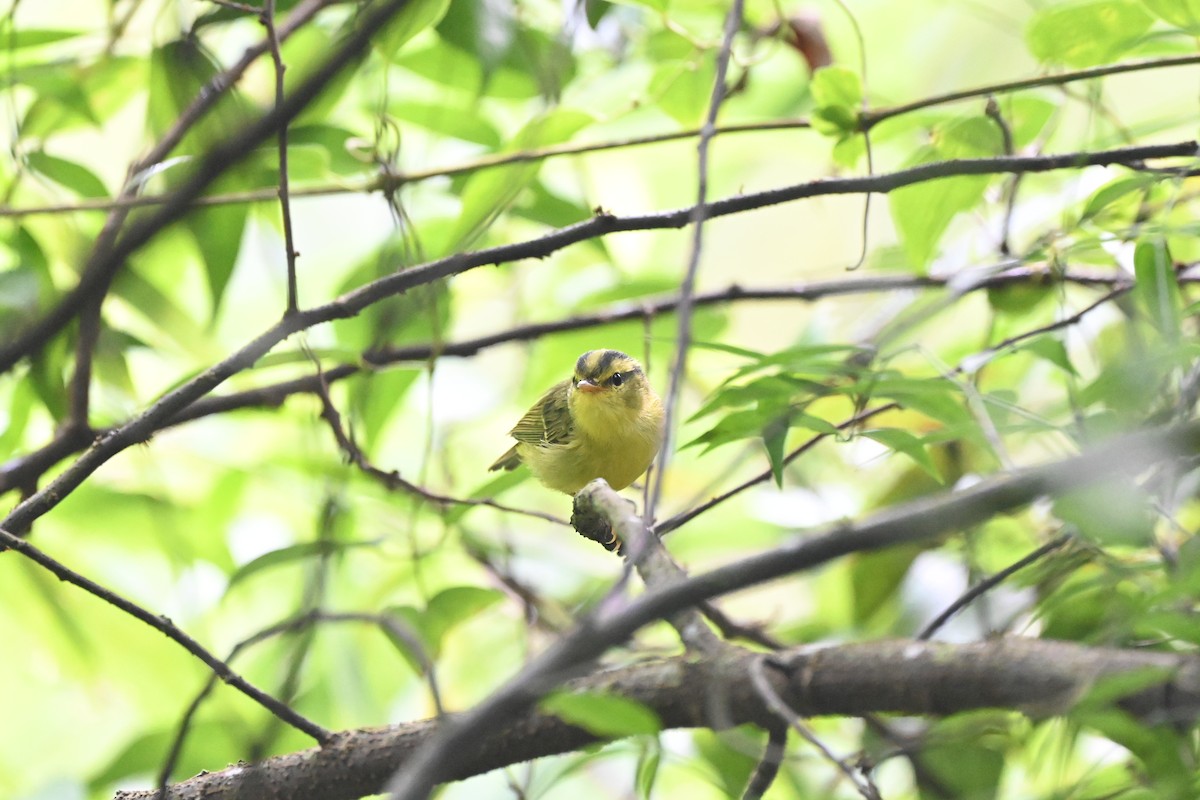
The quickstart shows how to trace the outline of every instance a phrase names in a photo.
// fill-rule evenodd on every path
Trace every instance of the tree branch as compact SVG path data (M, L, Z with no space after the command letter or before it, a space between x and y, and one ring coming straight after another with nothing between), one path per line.
M78 587L152 627L178 644L205 664L223 681L259 704L282 721L324 744L331 740L331 733L298 713L285 704L252 685L172 622L167 617L154 614L74 571L8 531L0 529L0 547L17 551L62 580Z
M964 645L918 642L908 640L794 648L777 656L787 671L770 670L771 689L799 715L859 715L871 710L910 714L947 714L978 708L1012 708L1037 716L1064 713L1102 679L1143 670L1161 670L1161 680L1121 699L1123 709L1149 719L1192 720L1200 711L1200 658L1181 654L1088 647L1071 643L1024 639L1011 639ZM240 765L218 772L204 773L169 787L167 800L232 800L253 795L284 800L347 800L378 792L390 773L411 764L423 747L439 735L435 719L343 733L328 746L271 758L252 766ZM771 726L775 721L748 677L758 654L732 647L712 655L687 655L602 671L567 683L567 690L609 693L634 700L655 711L665 728L720 727L749 723ZM456 750L439 780L458 780L521 761L572 751L599 740L596 736L541 711L526 709L505 718L500 726L474 735L469 745ZM118 792L117 800L150 800L153 792Z
M510 717L521 713L541 694L581 665L593 661L610 647L623 642L644 625L714 597L823 564L844 555L932 539L948 531L970 526L1043 496L1061 494L1118 474L1126 474L1168 459L1192 455L1200 445L1200 423L1190 423L1114 438L1082 455L983 481L965 489L930 496L880 513L860 523L843 523L811 532L784 545L648 592L630 603L619 615L585 619L573 633L560 639L493 694L457 719L446 722L405 770L403 782L394 795L401 800L424 798L436 783L446 779L446 770L456 755Z
M625 217L601 213L590 220L556 230L537 239L454 255L379 278L324 304L285 318L223 361L164 396L140 416L107 435L48 486L16 508L0 525L20 536L33 521L63 499L102 464L124 448L144 440L178 412L254 362L289 335L323 322L352 317L375 303L414 288L483 266L531 258L543 258L572 244L620 231L680 228L691 222L691 208L672 212ZM708 205L709 218L808 197L864 191L886 192L907 185L941 177L1015 171L1044 171L1114 163L1140 163L1143 159L1194 156L1197 143L1190 141L1167 145L1154 145L1051 156L989 158L936 162L893 173L864 177L820 180L769 191L727 198ZM13 342L7 350L0 346L0 372L5 368L5 351L15 359L25 352ZM390 0L381 9L397 10L406 0ZM294 94L280 110L289 109L295 114ZM168 207L157 216L168 215Z
M302 187L292 191L290 196L308 198L345 194L395 191L405 185L439 177L452 177L488 169L555 158L692 139L702 134L700 127L685 130L595 142L567 143L540 148L493 154L447 166L401 172L389 171L354 182ZM925 108L1032 88L1055 86L1117 74L1200 64L1200 56L1189 55L1125 62L992 84L929 97L909 103L864 111L860 125L868 129L885 120ZM168 200L166 196L122 196L112 199L88 199L75 202L22 207L0 207L0 218L74 213L160 205ZM717 135L804 129L812 128L807 117L725 125L714 128ZM275 187L199 197L194 206L210 206L266 202L278 199L278 191ZM257 49L246 53L258 57L266 49ZM322 6L334 0L321 0Z
M151 214L144 218L110 247L98 247L83 270L75 287L64 294L49 312L0 345L0 373L10 370L19 360L39 350L73 318L88 299L105 294L109 284L126 259L168 225L184 215L198 196L221 175L243 159L269 136L288 123L308 105L343 68L347 67L369 43L374 33L407 4L410 0L381 0L378 4L331 54L282 102L221 144L213 147L202 159L193 173Z

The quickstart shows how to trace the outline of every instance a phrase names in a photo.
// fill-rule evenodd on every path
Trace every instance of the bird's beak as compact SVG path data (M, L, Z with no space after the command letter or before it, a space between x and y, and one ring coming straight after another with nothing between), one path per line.
M592 393L597 393L602 391L602 387L591 381L582 378L578 383L576 388L580 391L591 394Z

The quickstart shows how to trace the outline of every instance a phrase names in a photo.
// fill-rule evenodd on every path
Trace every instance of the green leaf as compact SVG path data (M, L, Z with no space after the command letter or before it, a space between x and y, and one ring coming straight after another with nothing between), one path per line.
M331 125L315 123L307 125L294 126L289 129L289 147L315 146L321 148L326 154L328 168L337 175L349 175L360 174L368 169L369 165L353 155L351 149L356 134L347 129Z
M55 182L86 198L100 198L109 196L109 191L102 181L88 168L80 164L53 156L41 151L28 153L28 163L32 169Z
M1152 726L1117 708L1089 708L1070 714L1073 720L1095 729L1132 752L1143 762L1156 798L1177 798L1181 800L1195 796L1192 782L1195 773L1183 762L1183 754L1188 746L1182 736L1167 725Z
M426 103L407 100L402 102L393 102L388 105L389 112L400 119L409 121L437 133L464 141L480 144L492 149L500 148L501 140L500 135L496 128L480 115L478 106L464 107L451 104L444 101L440 103Z
M435 643L429 640L428 636L422 625L422 613L412 606L399 606L393 605L384 609L383 613L393 624L380 626L381 632L408 664L415 674L423 676L436 657Z
M1136 173L1132 176L1119 178L1108 183L1096 190L1087 201L1081 215L1081 221L1092 219L1113 204L1132 193L1142 191L1156 182L1156 177L1145 173Z
M878 442L891 450L904 454L914 461L932 477L941 481L941 476L923 441L907 431L901 429L888 428L864 430L862 435Z
M789 426L786 416L778 418L767 425L761 433L773 476L777 486L781 488L783 484L784 452Z
M492 498L497 496L527 480L532 475L527 468L522 467L512 470L502 470L493 478L470 492L467 497L471 499ZM458 522L465 514L480 506L465 504L458 504L448 510L445 517L447 525L452 525ZM502 452L500 446L504 443L499 443L496 450L497 458Z
M146 118L152 133L157 139L174 125L183 111L197 96L210 91L210 83L219 71L219 66L194 36L166 43L153 51L150 61L149 92ZM172 154L198 154L206 152L214 145L245 125L249 119L248 106L235 88L224 92L212 108L193 125ZM174 173L167 172L169 179Z
M934 723L928 731L929 741L935 744L922 748L916 762L923 768L917 772L932 779L928 792L932 796L935 786L941 793L964 800L991 800L997 796L1005 763L1005 751L1010 739L1005 729L1005 718L996 712L984 711L956 715ZM919 779L917 785L924 790L923 781Z
M1055 365L1070 375L1078 375L1070 358L1065 345L1061 339L1053 335L1037 336L1021 346L1021 350L1032 354Z
M810 87L816 107L812 114L812 123L815 130L825 135L840 138L857 132L859 115L863 96L861 80L857 73L843 67L828 66L819 69L813 74Z
M438 24L446 14L451 0L410 0L375 37L375 46L385 58L392 59L403 47L406 43L419 33Z
M1165 243L1160 239L1139 241L1135 248L1134 261L1136 284L1135 291L1151 322L1168 341L1177 341L1181 333L1182 319L1182 304L1176 272Z
M711 773L710 777L726 797L735 798L740 797L757 763L757 754L762 751L764 738L759 729L748 726L718 732L704 729L694 731L692 739L702 761L707 764Z
M0 271L0 323L10 330L16 330L25 322L33 319L40 305L41 287L41 280L37 270L22 266L15 269Z
M814 73L810 87L815 103L819 106L841 106L857 110L863 99L862 85L858 74L844 67L828 66L819 69Z
M372 548L380 546L377 540L339 541L319 540L292 545L271 551L251 560L237 569L230 577L228 585L229 590L251 577L266 570L300 561L306 561L319 557L344 552L348 550L367 547Z
M13 388L11 402L7 410L7 425L0 433L0 461L7 461L14 452L22 440L26 428L31 418L35 400L35 393L30 381L18 381Z
M539 704L540 710L554 715L601 738L617 739L635 735L654 734L660 731L662 726L657 714L639 702L620 696L593 691L589 692L557 692L546 697Z
M726 415L711 429L684 445L685 448L701 444L706 445L705 453L722 444L742 439L758 438L764 429L777 415L779 410L772 408L756 408L736 412Z
M641 739L642 745L639 751L636 771L635 784L638 800L651 800L661 762L662 748L659 738L647 736Z
M41 46L68 40L85 34L88 31L80 30L33 28L18 28L14 30L12 22L13 17L9 13L0 22L0 45L6 50L16 50Z
M585 9L587 21L590 28L595 30L605 16L613 7L613 3L608 0L585 0Z
M1048 98L1026 94L1007 97L1002 103L1002 109L1009 119L1014 149L1024 148L1034 143L1037 138L1042 135L1048 123L1055 118L1055 114L1060 110L1060 104Z
M1059 518L1076 526L1082 535L1102 546L1117 545L1147 546L1153 543L1156 515L1144 491L1134 483L1118 481L1108 481L1098 485L1077 490L1057 498L1053 505L1054 514Z
M456 252L471 246L493 221L510 207L519 193L531 183L542 165L539 161L491 169L476 173L469 178L461 194L462 209L458 220L450 232L448 240L436 251L440 253ZM590 114L572 109L557 109L531 120L514 139L510 150L532 149L568 141L575 133L595 121Z
M313 55L330 52L339 45L336 33L317 25L305 25L291 35L282 43L281 56L287 68L284 74L285 94L289 94L310 78L324 60ZM292 127L327 124L338 120L335 110L354 82L357 63L335 74L317 97L305 106L292 123ZM365 53L358 56L359 62L367 57Z
M464 54L469 54L482 69L483 73L490 76L503 64L516 44L517 21L511 7L488 2L488 0L458 0L450 4L448 11L437 27L438 34L448 43Z
M514 212L522 217L550 227L565 227L591 218L594 214L593 210L583 205L560 196L551 191L540 181L534 181L518 199L514 206ZM613 287L614 293L626 290L625 287ZM588 244L600 245L603 241L593 241Z
M204 329L173 299L144 277L139 268L122 270L113 284L113 294L126 302L162 333L187 351L202 355L196 349L208 341L204 334ZM150 260L143 258L138 258L139 265Z
M866 154L866 136L861 134L845 135L835 143L832 154L835 163L839 166L848 169L858 164Z
M176 723L133 737L105 764L90 776L89 783L94 796L101 794L113 784L125 780L153 775L162 767L165 758L178 733ZM193 720L189 729L188 746L184 748L172 774L175 779L194 774L213 762L205 760L217 754L228 753L230 758L235 758L241 744L236 733L242 727L227 720L202 720ZM197 742L205 743L203 749L196 746Z
M210 295L211 319L215 319L220 310L222 301L236 264L250 207L241 203L198 207L192 209L183 222L192 235L204 262L205 274ZM243 188L239 175L216 180L211 190L216 193ZM283 297L279 299L280 314L283 307Z
M1091 66L1114 60L1138 43L1153 23L1153 17L1145 11L1142 3L1135 0L1084 0L1056 5L1042 9L1033 16L1026 31L1026 40L1031 53L1042 62L1059 63L1078 68Z
M647 94L654 99L654 105L672 118L682 127L694 127L702 122L708 110L715 79L715 66L711 59L701 58L694 55L685 59L659 63L647 88Z
M889 194L889 203L893 219L900 233L906 253L915 267L925 268L931 260L944 233L957 215L978 206L991 179L987 176L959 176L933 180L897 189ZM931 145L922 148L906 164L912 166L944 160L994 156L1002 151L1003 144L1000 133L991 121L979 116L955 120L934 128Z
M927 548L923 545L901 545L876 551L855 554L851 561L851 578L853 597L853 619L856 625L864 628L891 601L895 598L916 557Z
M443 589L429 601L422 619L422 625L430 640L438 651L446 634L455 627L476 616L504 599L505 595L500 591L470 586L460 586Z
M1142 0L1143 4L1153 13L1165 21L1194 35L1200 31L1200 0Z

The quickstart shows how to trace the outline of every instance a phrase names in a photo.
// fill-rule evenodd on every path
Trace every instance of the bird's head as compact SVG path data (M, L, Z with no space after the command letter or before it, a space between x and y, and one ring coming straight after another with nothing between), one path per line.
M580 356L576 362L571 389L571 403L573 407L581 403L587 406L624 407L634 409L640 408L649 386L643 370L639 362L626 354L616 350L607 349L588 351Z

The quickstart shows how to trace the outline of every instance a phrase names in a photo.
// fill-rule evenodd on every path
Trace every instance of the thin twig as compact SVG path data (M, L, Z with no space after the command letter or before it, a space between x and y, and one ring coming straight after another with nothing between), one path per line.
M363 180L294 189L291 197L317 197L341 194L393 191L403 185L439 177L451 177L481 170L554 158L691 139L700 135L701 128L583 144L572 143L486 156L454 165L406 172L387 171ZM1107 75L1199 64L1200 55L1126 62L1099 67L992 84L930 97L913 103L866 111L866 126L871 127L886 119L933 106L1033 88L1060 85ZM168 196L123 196L113 199L88 199L75 202L23 207L0 206L0 218L99 211L157 205L167 202ZM275 201L279 196L276 188L265 188L200 197L195 201L194 206L226 205ZM715 129L718 135L812 128L809 119L799 118L724 125ZM255 58L265 52L265 48L252 51ZM299 5L288 22L303 10ZM318 7L333 1L320 0Z
M692 519L754 486L772 479L774 472L768 469L706 502L678 514L654 526L655 532L662 536L681 527ZM891 402L874 408L861 411L835 426L838 432L853 429L876 415L899 408L899 403ZM799 457L833 434L829 433L817 433L795 449L783 459L782 465L786 466Z
M290 204L288 157L288 125L286 121L278 127L279 184L277 190L280 203L281 218L284 237L287 277L287 297L285 314L294 314L298 307L298 292L296 266L297 253L295 249ZM286 68L282 58L279 39L275 24L276 0L265 0L259 18L266 31L266 35L274 68L275 107L279 109L283 105L285 89L284 79Z
M768 738L762 754L750 778L741 800L760 800L771 786L776 778L781 767L786 750L788 728L784 723L767 728Z
M691 345L693 298L703 244L703 226L709 216L708 201L709 144L716 134L716 120L726 92L725 84L734 37L741 25L743 14L743 0L733 0L725 19L723 38L717 57L715 79L704 123L701 128L697 149L698 174L696 203L690 211L688 220L692 233L689 257L680 288L677 310L677 331L674 358L669 376L663 425L664 437L650 479L648 496L643 512L646 528L650 528L661 495L663 483L673 449L675 416L681 387L686 373L687 360Z
M1012 348L1026 340L1078 324L1087 314L1129 292L1132 288L1127 276L1123 276L1122 283L1082 309L1066 317L1007 338L983 351L963 358L950 374L972 373L1004 351Z
M767 633L761 625L740 623L729 616L712 602L705 602L699 605L700 611L712 622L726 639L742 639L772 650L782 649L785 645L779 640Z
M345 68L352 64L360 52L368 46L374 33L403 8L411 0L380 0L364 18L285 100L210 150L199 162L196 168L156 211L143 218L110 246L97 246L74 287L66 292L50 310L0 345L0 373L7 372L21 359L39 351L72 319L86 302L106 293L114 277L128 258L164 228L184 215L203 192L218 178L249 155L262 142L297 115Z
M759 695L770 710L784 721L804 739L815 748L846 777L865 800L881 800L878 790L874 785L869 776L862 773L834 754L787 704L773 687L766 675L765 666L768 662L768 658L764 656L751 660L749 668L751 681Z
M874 110L864 115L860 121L861 128L868 130L883 121L901 115L935 106L997 94L1006 94L1026 89L1059 85L1101 77L1137 71L1200 64L1200 55L1192 55L1114 63L1069 72L1043 75L1030 78L1008 81L932 96L908 103Z
M24 540L0 528L0 545L19 552L61 580L76 586L145 623L177 643L208 666L221 680L240 691L287 724L308 735L321 744L329 743L333 734L257 688L232 671L228 665L216 657L166 617L154 614L64 565Z
M543 520L563 526L569 526L567 521L548 513L504 505L489 498L458 498L436 493L403 478L397 470L385 471L373 465L343 426L340 414L331 399L318 362L317 367L318 385L316 391L322 405L322 417L328 424L340 449L349 461L361 471L391 491L399 490L439 505L486 506L500 511L522 515Z
M0 525L23 534L34 519L59 503L99 466L129 446L145 440L178 413L236 373L248 368L278 343L294 333L324 322L347 318L384 299L426 284L483 266L521 259L542 257L572 244L619 231L675 228L687 225L691 217L690 210L621 218L602 213L588 221L555 231L536 239L450 256L378 278L325 304L284 318L214 366L160 398L140 416L108 434L45 488L18 506ZM939 162L866 179L831 179L760 193L733 197L708 205L708 217L730 214L781 202L825 194L867 190L886 191L949 174L986 174L1019 168L1029 171L1044 171L1157 157L1194 155L1197 145L1191 141L1172 145L1150 145L1103 152L1034 157L1015 157ZM0 373L28 353L25 334L0 349ZM30 330L57 325L57 314L77 302L68 298ZM405 0L389 0L385 8L391 9Z
M319 623L362 622L375 625L384 629L408 647L409 652L420 665L428 682L432 701L439 718L444 712L433 664L419 636L403 619L391 614L371 614L351 612L332 612L310 611L261 630L235 644L225 660L230 664L244 649L283 634L306 630ZM158 775L159 795L163 796L182 751L187 734L202 703L216 687L217 677L211 674L205 684L193 699L184 713Z
M999 250L1001 256L1011 256L1011 247L1010 243L1011 227L1016 205L1016 199L1021 179L1021 175L1013 175L1009 182L1005 194L1005 208L1001 228ZM985 108L985 113L996 125L1002 136L1002 152L1006 155L1013 155L1015 151L1011 127L1001 112L999 105L994 96L989 96Z
M1012 575L1037 561L1068 543L1072 537L1063 535L1039 547L1017 561L978 583L958 598L936 617L927 624L917 636L917 640L928 640L944 625L976 599L997 586Z

